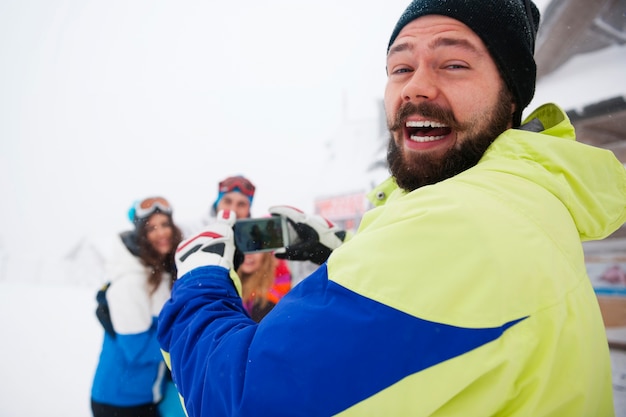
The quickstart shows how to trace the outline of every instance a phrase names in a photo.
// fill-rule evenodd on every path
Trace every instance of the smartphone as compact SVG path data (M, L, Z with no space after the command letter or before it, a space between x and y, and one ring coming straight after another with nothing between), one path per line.
M233 228L234 232L235 245L240 251L244 253L273 251L285 247L289 244L288 237L287 221L285 217L279 216L273 216L271 217L242 219L237 220Z

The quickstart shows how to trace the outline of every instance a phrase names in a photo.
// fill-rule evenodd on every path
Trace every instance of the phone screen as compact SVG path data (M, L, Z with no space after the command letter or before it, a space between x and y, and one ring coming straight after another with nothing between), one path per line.
M234 232L235 244L240 251L246 253L255 252L272 251L287 246L286 235L286 222L284 218L279 216L273 216L267 218L245 219L237 220L234 226Z

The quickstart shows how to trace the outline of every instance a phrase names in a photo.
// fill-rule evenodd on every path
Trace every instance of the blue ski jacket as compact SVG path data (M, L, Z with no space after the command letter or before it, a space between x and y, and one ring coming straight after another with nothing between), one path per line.
M123 407L157 403L161 400L164 388L164 380L167 370L156 338L157 326L157 316L170 294L170 276L165 274L159 285L153 293L147 281L148 271L138 258L129 251L121 239L116 239L111 261L107 266L106 274L111 284L106 294L115 335L111 335L105 332L102 348L93 382L91 394L93 400L100 403Z

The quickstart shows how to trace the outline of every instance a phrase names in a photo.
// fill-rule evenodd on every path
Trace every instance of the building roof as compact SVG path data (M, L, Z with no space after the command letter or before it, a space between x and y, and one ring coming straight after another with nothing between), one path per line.
M546 7L538 33L535 57L537 64L538 85L537 94L556 102L565 108L576 129L578 141L614 151L619 160L626 163L626 83L624 79L626 68L626 0L552 0Z

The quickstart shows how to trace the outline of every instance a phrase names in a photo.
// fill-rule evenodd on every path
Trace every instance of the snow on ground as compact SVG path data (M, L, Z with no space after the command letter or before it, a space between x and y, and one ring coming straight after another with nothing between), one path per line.
M80 287L69 284L58 284L48 285L39 283L0 281L0 357L4 360L1 369L2 380L0 392L0 417L89 417L91 413L89 405L91 382L96 366L102 340L102 331L95 317L95 293L98 288ZM613 377L617 417L626 417L626 351L613 350L612 355L614 371Z
M0 417L90 417L90 389L103 337L101 328L95 316L95 288L76 287L65 284L51 285L0 281L0 356L3 362L1 366Z

